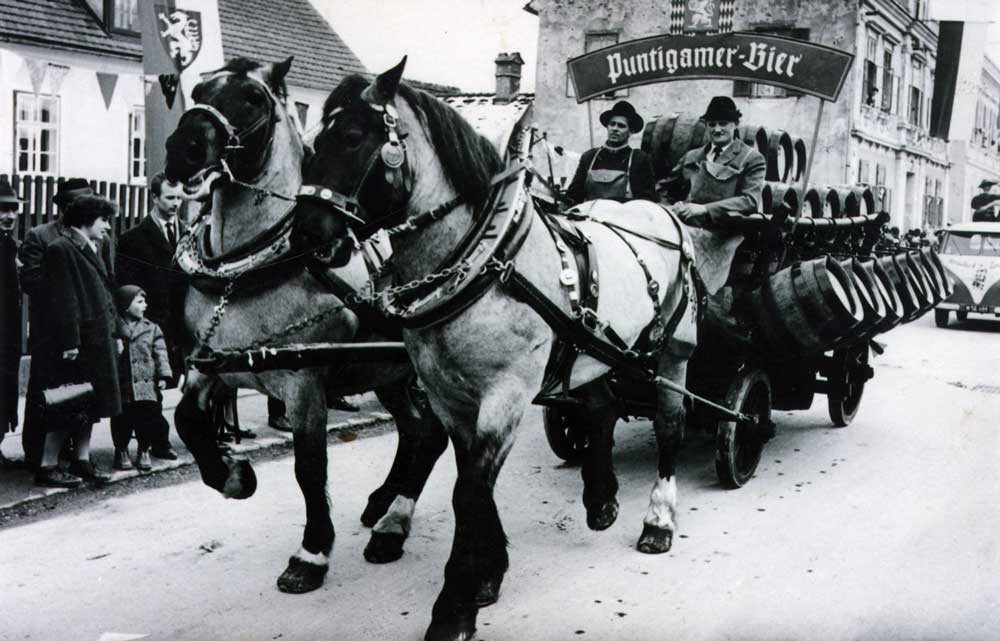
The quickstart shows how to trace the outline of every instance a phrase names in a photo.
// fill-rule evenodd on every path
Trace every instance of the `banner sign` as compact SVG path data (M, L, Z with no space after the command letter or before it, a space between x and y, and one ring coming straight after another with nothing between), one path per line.
M706 79L741 80L784 87L832 101L838 96L854 58L851 53L801 40L766 34L733 32L717 35L670 36L661 35L620 43L573 58L568 61L568 69L579 103L622 88L677 80Z

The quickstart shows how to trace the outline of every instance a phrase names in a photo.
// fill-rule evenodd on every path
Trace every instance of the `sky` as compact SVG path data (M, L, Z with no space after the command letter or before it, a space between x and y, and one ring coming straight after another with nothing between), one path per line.
M524 61L521 91L533 91L537 44L538 18L522 10L528 0L311 0L370 71L380 72L396 64L403 55L408 55L406 76L413 79L456 86L467 92L492 92L495 86L493 61L498 53L519 51ZM930 0L930 16L939 19L992 21L986 40L988 54L1000 66L1000 0Z
M379 72L396 65L404 54L408 56L405 75L412 79L456 86L467 92L493 92L495 88L494 61L498 53L519 51L525 62L522 72L521 91L533 91L539 18L523 10L526 0L313 0L314 5L371 72Z

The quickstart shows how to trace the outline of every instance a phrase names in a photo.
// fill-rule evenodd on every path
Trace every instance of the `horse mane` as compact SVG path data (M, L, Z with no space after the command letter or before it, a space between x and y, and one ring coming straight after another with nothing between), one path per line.
M246 75L253 71L260 69L264 66L261 62L251 59L243 57L237 57L230 60L223 66L209 73L211 74L226 71L236 74ZM269 79L276 96L282 100L287 100L288 94L286 85L283 79L280 82L274 83L273 79ZM192 93L192 100L198 102L200 93L203 83L199 82Z
M404 82L399 85L398 93L414 110L428 131L448 181L463 199L477 208L484 204L490 195L492 177L503 168L502 159L488 140L477 133L459 113L429 93L411 87ZM370 84L370 80L358 74L352 74L344 79L328 97L323 107L323 124L329 125L330 115L335 108L365 104L361 98L362 91Z

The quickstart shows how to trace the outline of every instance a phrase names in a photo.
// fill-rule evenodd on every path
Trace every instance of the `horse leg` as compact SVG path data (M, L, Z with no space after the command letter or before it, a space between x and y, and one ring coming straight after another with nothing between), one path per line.
M464 641L473 639L480 598L485 586L494 586L497 593L508 566L507 541L493 496L496 478L514 441L513 430L519 422L529 399L523 385L511 378L490 389L481 402L475 427L453 427L450 431L455 452L458 474L453 493L455 532L451 554L445 568L445 582L432 610L432 620L425 636L425 641Z
M436 462L447 446L447 435L442 424L430 408L424 391L416 386L414 378L377 390L376 395L395 420L398 434L397 452L384 483L369 496L368 504L362 516L362 523L374 525L370 540L364 551L365 560L374 563L388 563L402 557L404 543L408 535L416 502Z
M289 560L287 568L277 580L278 589L287 593L305 593L321 587L329 567L329 558L336 533L331 520L327 484L327 441L324 385L313 376L301 376L286 384L282 397L287 405L288 418L293 426L294 462L295 475L304 499L306 510L306 520L301 547Z
M657 409L653 424L658 448L658 478L651 491L649 508L644 518L644 527L636 547L641 553L656 554L669 552L676 527L677 501L676 472L676 458L683 440L685 421L685 412L683 404L683 396L662 386L657 386ZM658 375L680 384L686 381L687 360L665 353L661 358L658 370Z
M605 530L614 523L618 515L618 503L616 499L618 485L613 466L613 435L618 416L610 390L605 380L601 379L585 385L580 391L586 406L572 410L571 418L581 424L586 425L588 433L588 445L583 454L581 472L584 485L583 492L583 503L586 509L588 528L597 531Z
M178 434L196 461L204 483L222 493L228 498L243 499L252 496L256 489L257 481L251 465L248 460L233 460L223 457L216 439L216 432L211 413L207 406L214 387L220 384L218 380L192 372L188 377L185 391L175 411L175 424Z

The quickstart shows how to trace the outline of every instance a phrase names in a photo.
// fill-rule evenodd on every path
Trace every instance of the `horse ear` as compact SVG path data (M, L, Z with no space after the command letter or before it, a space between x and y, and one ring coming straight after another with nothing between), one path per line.
M272 83L276 85L282 83L290 68L294 59L294 56L289 56L288 58L281 62L272 65L269 76Z
M378 75L370 85L361 94L362 99L372 104L383 105L392 100L396 95L408 57L404 55L400 62L394 67Z

